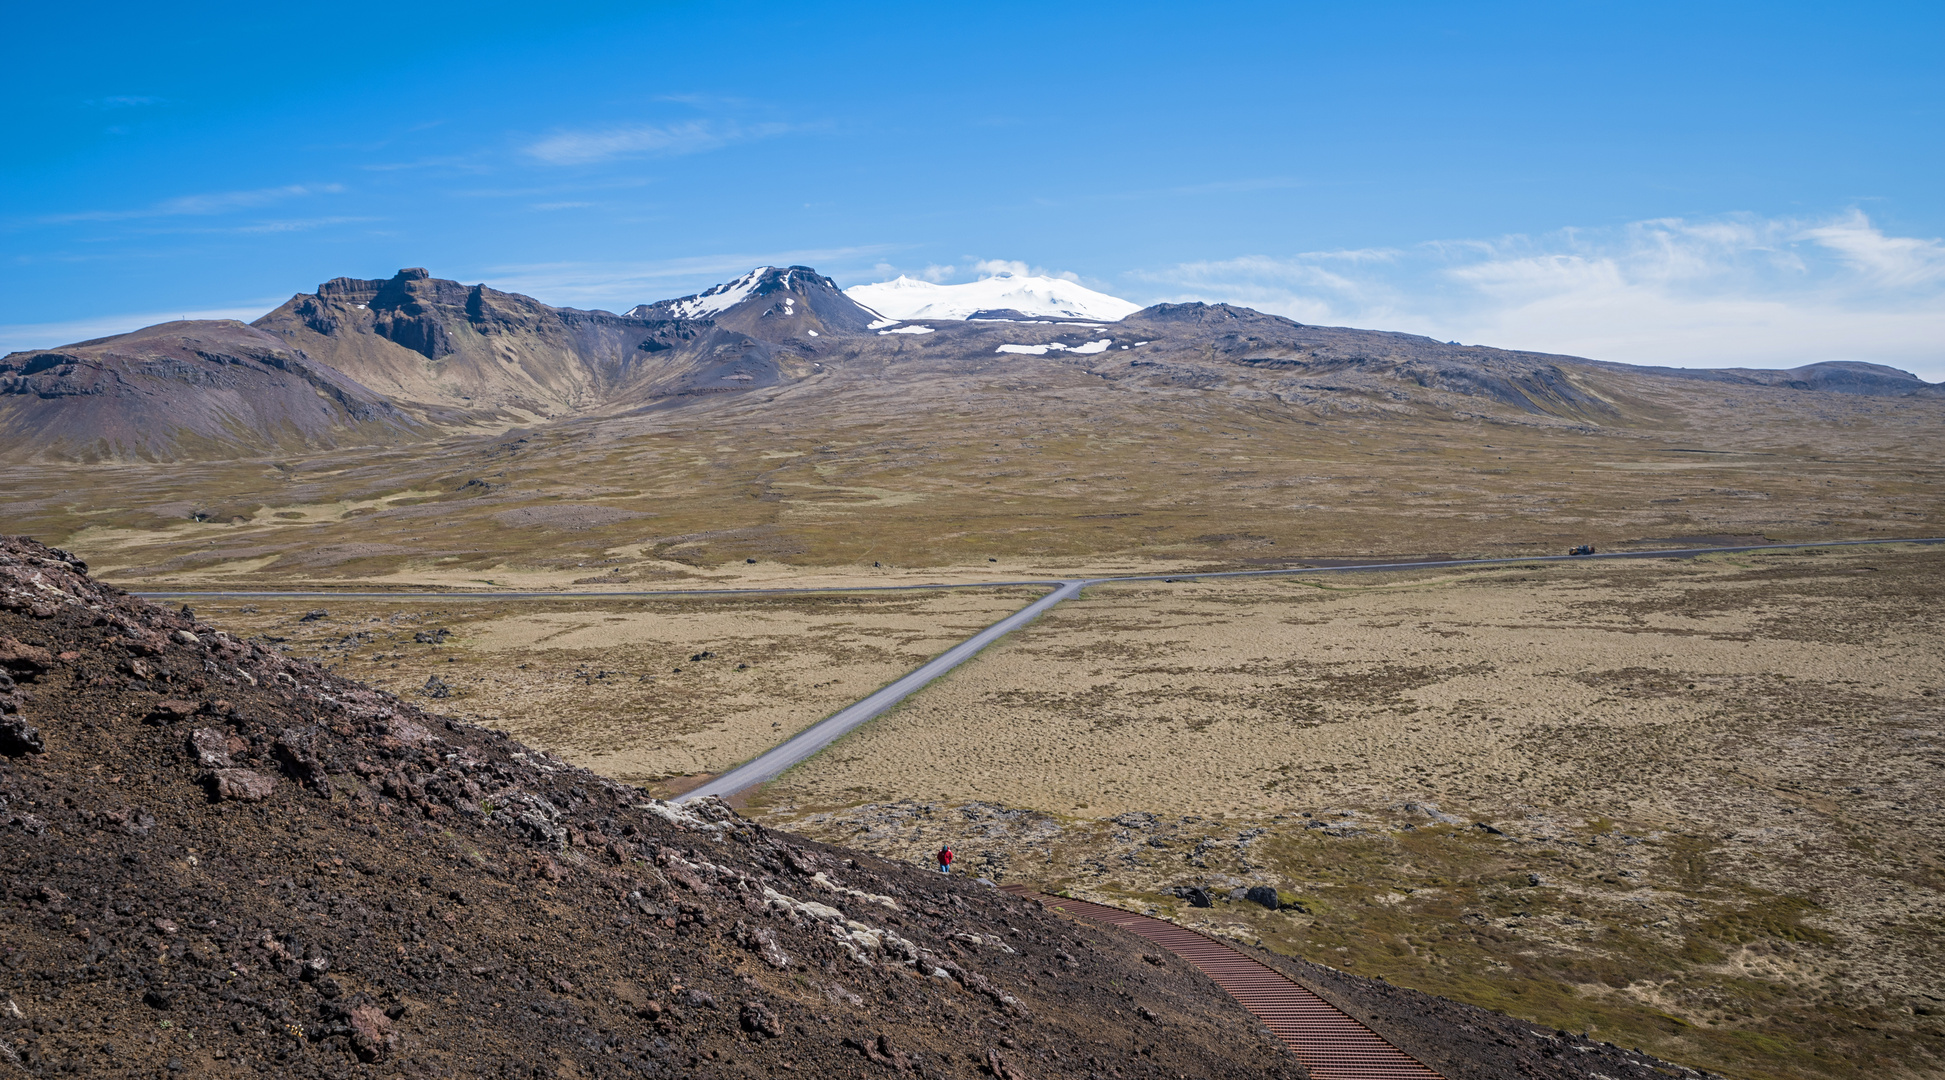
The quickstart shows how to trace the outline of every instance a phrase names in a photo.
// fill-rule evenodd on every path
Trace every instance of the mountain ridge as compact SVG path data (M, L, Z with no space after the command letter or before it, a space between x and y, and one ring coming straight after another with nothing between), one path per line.
M1451 410L1460 398L1523 415L1612 424L1653 411L1655 398L1701 383L1729 383L1762 391L1943 398L1945 389L1884 366L1835 361L1787 370L1645 368L1564 355L1445 343L1415 334L1308 325L1232 304L1156 304L1105 322L1046 317L1034 310L979 308L985 318L893 319L807 266L763 267L693 296L640 305L623 314L551 306L527 296L433 277L425 268L405 268L390 278L333 278L247 324L223 321L167 323L126 334L0 358L0 456L76 460L192 459L396 443L670 407L719 396L813 386L835 366L867 365L920 397L926 373L986 370L1002 355L1013 365L1086 363L1113 388L1139 391L1167 386L1268 394L1288 406L1314 409L1415 406Z

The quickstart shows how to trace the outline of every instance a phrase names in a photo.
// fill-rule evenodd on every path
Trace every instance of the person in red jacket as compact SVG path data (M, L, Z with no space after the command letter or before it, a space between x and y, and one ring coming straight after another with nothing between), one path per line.
M949 846L942 846L937 855L940 873L950 873L950 866L955 856Z

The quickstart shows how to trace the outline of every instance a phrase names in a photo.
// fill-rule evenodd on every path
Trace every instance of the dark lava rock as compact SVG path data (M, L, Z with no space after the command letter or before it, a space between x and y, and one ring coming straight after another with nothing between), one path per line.
M1248 889L1245 898L1250 902L1258 904L1273 911L1279 909L1279 902L1276 890L1272 887L1259 885Z
M746 1001L742 1006L740 1013L740 1024L744 1030L756 1036L772 1038L780 1037L783 1033L782 1022L761 1001Z
M164 724L173 723L194 715L200 710L201 706L199 702L176 699L166 699L153 705L145 718L146 722L153 724Z
M31 753L40 754L45 748L44 741L37 728L33 726L19 713L0 714L0 753L10 757L15 757Z

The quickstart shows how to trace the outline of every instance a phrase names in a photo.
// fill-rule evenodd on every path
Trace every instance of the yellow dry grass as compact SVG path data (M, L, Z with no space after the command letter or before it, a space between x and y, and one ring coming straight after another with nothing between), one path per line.
M1713 556L1699 559L1100 588L1060 608L767 788L752 810L771 822L899 858L921 860L947 841L984 873L1137 907L1362 972L1746 1076L1924 1076L1939 1063L1945 827L1931 811L1944 795L1945 549L1909 548ZM1195 910L1165 890L1194 883L1217 889L1270 883L1304 908L1272 914L1242 902Z
M441 711L489 722L573 762L637 784L722 771L872 691L1031 600L1038 590L980 590L789 597L599 600L286 600L234 598L197 600L197 614L239 632L271 635L292 651ZM445 698L429 698L426 682L435 677L448 687Z

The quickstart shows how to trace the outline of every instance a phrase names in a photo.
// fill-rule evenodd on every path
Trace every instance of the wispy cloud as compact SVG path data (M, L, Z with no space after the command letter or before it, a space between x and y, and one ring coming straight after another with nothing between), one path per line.
M117 95L88 100L87 105L100 109L115 109L145 107L168 104L165 98L143 95Z
M249 190L192 194L165 200L140 208L86 211L63 214L45 215L32 220L37 224L58 224L131 220L162 217L212 215L243 209L257 208L293 199L317 195L342 193L345 189L341 184L296 184Z
M1552 351L1634 363L1686 366L1790 366L1824 360L1861 360L1901 366L1935 381L1945 374L1945 241L1887 234L1859 210L1813 219L1732 215L1709 219L1656 219L1608 229L1564 230L1554 234L1429 242L1409 249L1264 255L1191 263L1129 275L1169 299L1229 300L1312 323L1408 330L1443 339Z
M301 232L347 224L361 224L384 220L378 217L364 216L327 216L327 217L268 220L235 226L217 231L251 234L286 233Z
M980 280L1005 275L1060 279L1098 290L1113 291L1113 285L1066 270L1058 270L1020 260L984 258L973 255L963 255L953 264L927 263L922 267L902 266L889 261L877 262L853 280L849 284L886 281L901 275L909 276L937 284L948 284L972 280ZM833 273L842 280L845 275Z
M1051 277L1077 282L1081 280L1078 275L1070 271L1053 271L1018 260L982 259L972 261L971 270L981 278L994 277L1001 275Z
M217 308L108 314L67 321L26 324L0 324L0 354L31 349L42 349L124 333L147 326L178 319L232 319L245 322L254 320L280 304L284 297L242 301Z
M357 166L362 170L372 172L391 172L415 170L442 170L450 172L480 174L492 172L491 167L476 156L447 155L420 158L408 161L374 162Z
M1896 288L1935 286L1945 279L1945 244L1938 239L1887 236L1873 226L1863 212L1854 211L1838 220L1803 230L1802 235L1833 251L1850 267L1880 284Z
M551 304L623 310L637 304L695 293L762 265L809 265L837 277L854 265L862 269L891 248L885 245L855 247L721 254L647 262L568 262L495 266L488 268L485 282L494 288L530 295Z
M552 166L586 164L624 157L688 155L718 149L732 144L780 135L792 130L790 125L778 123L752 124L701 120L672 124L632 124L589 130L555 132L523 148L526 154Z

